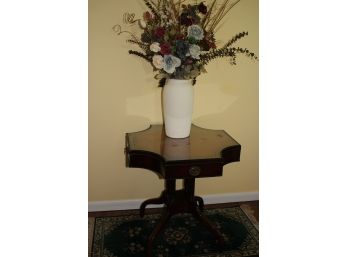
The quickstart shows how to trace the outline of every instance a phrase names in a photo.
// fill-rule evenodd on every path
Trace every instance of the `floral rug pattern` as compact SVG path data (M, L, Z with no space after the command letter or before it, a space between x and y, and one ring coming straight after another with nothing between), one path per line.
M258 256L258 230L249 219L240 207L229 207L231 208L209 209L204 211L205 215L214 223L225 238L225 244L223 249L218 249L213 236L208 230L189 214L179 214L172 216L165 228L157 237L153 248L153 257L196 257L200 256L211 257L254 257ZM137 215L131 215L112 217L99 217L95 219L93 244L92 248L91 257L144 257L146 252L146 241L159 219L161 214L151 214L141 218Z

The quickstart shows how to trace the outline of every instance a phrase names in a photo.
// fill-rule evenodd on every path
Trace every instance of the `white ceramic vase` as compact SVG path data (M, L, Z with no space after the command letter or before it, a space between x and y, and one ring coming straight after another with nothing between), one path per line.
M162 101L163 109L163 114L166 136L173 138L187 138L190 134L191 124L193 108L193 87L190 80L167 79L167 81L163 89Z

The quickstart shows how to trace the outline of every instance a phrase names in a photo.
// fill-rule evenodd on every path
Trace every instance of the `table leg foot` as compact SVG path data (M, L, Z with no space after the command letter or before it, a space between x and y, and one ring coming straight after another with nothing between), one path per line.
M148 257L152 257L152 253L153 243L158 234L162 231L165 225L169 219L171 215L167 210L162 211L162 215L159 222L156 225L154 229L150 235L147 242L147 252L146 256Z
M199 206L200 211L203 211L204 209L204 202L202 197L198 196L194 196L194 201L197 201Z
M144 217L145 211L145 207L150 204L163 204L164 202L164 193L163 191L159 198L154 198L146 200L141 204L140 209L140 217Z
M193 212L193 214L202 224L206 226L206 227L215 237L220 248L224 245L224 241L225 241L222 235L216 228L209 220L206 216L201 213L200 212L196 207Z

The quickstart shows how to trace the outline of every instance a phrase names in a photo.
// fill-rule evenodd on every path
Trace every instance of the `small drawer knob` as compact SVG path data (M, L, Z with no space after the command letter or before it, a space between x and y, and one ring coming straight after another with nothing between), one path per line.
M194 166L189 169L189 174L192 176L198 176L200 174L201 170L201 168L197 166Z

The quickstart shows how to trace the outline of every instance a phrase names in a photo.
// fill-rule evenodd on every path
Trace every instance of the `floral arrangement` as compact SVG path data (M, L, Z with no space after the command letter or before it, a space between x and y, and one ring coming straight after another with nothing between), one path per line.
M180 0L143 0L148 9L143 15L142 19L135 19L135 14L125 13L122 21L127 25L132 25L137 24L141 30L140 38L128 30L123 31L120 25L115 25L113 29L118 34L127 33L131 36L126 42L137 45L140 49L139 51L130 50L129 54L135 55L142 58L151 64L156 74L155 78L160 80L160 86L163 86L167 78L182 79L191 79L195 83L197 76L206 72L204 67L211 61L217 58L230 57L230 64L236 65L236 54L244 54L252 59L257 60L257 56L246 48L234 47L234 43L240 39L248 35L248 32L241 32L230 39L227 43L218 48L215 37L215 33L218 25L226 15L240 0L232 2L229 0L223 0L223 2L216 0L211 1L210 5L206 5L204 1L200 2L196 1Z

